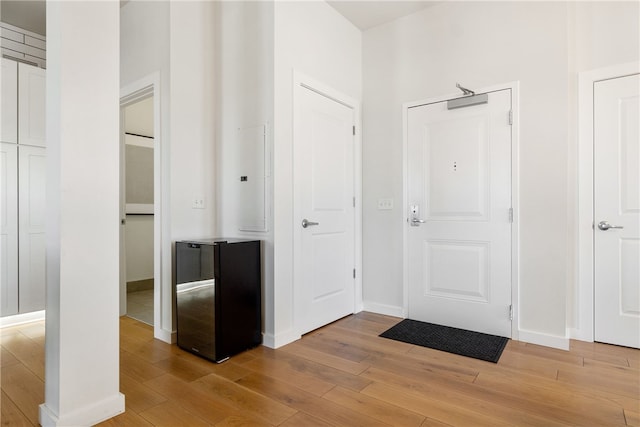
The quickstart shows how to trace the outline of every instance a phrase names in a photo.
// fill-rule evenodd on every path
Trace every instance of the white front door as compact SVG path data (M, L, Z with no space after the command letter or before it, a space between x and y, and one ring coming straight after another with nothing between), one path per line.
M629 76L596 82L594 86L594 182L595 284L595 340L608 343L640 348L640 132L639 128L640 106L640 75Z
M354 110L350 106L298 84L295 90L294 147L294 293L297 330L301 335L354 312L355 300L355 288L354 269L355 264L354 243L355 214L354 201Z
M449 109L446 101L409 108L407 125L408 151L407 193L408 197L407 245L408 253L408 317L412 319L507 337L511 336L510 306L511 302L511 127L510 123L511 89L489 93L485 104Z

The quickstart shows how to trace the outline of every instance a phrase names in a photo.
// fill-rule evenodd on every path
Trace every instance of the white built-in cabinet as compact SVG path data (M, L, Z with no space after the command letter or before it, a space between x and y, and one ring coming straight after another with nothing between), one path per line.
M1 121L1 132L0 137L2 142L17 143L18 133L18 106L17 102L18 92L18 63L4 58L2 58L2 80L1 84L2 88L1 104L2 108Z
M46 146L45 141L45 94L46 72L44 69L29 65L20 63L18 67L18 141L20 145Z
M19 217L18 221L19 261L19 312L25 313L44 309L45 303L45 200L46 178L46 149L42 147L30 146L20 144L18 148L19 157L18 194L19 202L18 209Z
M0 200L1 204L0 231L1 282L0 291L0 314L4 316L18 313L18 216L17 153L17 144L2 142L0 146Z
M0 316L27 313L44 309L45 301L45 202L46 176L45 119L45 70L29 65L2 58L2 119L0 154L0 197L2 214L0 228L0 256L1 260L0 281Z

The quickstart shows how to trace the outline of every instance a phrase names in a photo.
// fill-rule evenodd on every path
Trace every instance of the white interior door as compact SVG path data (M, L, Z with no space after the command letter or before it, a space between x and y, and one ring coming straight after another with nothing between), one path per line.
M355 264L354 245L355 212L354 201L354 110L344 104L302 86L297 86L295 97L294 142L294 213L294 281L296 328L301 335L354 312L355 300L355 288L354 269Z
M595 276L595 340L608 343L640 348L640 129L639 123L640 111L640 75L636 75L596 82L594 88L594 190Z
M510 306L511 300L511 129L510 121L511 90L488 93L487 104L448 109L446 101L409 108L407 121L408 153L407 195L408 199L407 243L408 257L408 316L412 319L507 337L511 336Z

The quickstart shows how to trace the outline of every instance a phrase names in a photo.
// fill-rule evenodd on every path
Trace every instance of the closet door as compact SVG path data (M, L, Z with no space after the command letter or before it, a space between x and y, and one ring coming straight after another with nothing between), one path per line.
M19 89L18 93L19 125L19 143L28 145L45 146L45 97L46 71L40 68L21 63L18 66L18 75Z
M20 285L19 306L19 313L25 313L44 309L45 303L45 225L46 149L39 147L24 146L20 145L19 150L19 259L19 281Z
M18 205L17 182L18 175L17 162L17 145L9 143L0 143L0 150L0 316L12 315L18 313L18 222L17 217Z
M2 66L1 79L1 127L0 138L2 142L17 143L18 87L18 66L17 62L2 57L1 68Z

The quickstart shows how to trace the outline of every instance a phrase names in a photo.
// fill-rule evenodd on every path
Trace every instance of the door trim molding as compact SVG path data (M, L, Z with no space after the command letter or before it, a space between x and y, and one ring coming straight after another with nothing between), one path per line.
M153 207L154 219L154 317L154 337L168 343L175 342L175 333L172 329L172 315L171 250L169 214L170 210L169 199L169 188L165 171L169 170L164 163L168 160L169 156L168 146L163 139L162 126L160 80L160 74L156 72L146 76L120 89L120 108L121 108L153 95L154 125L154 203ZM121 138L125 134L121 131Z
M354 241L354 261L356 270L354 303L354 314L363 310L362 271L362 145L361 100L349 96L299 71L294 68L292 83L293 87L292 134L296 125L295 117L297 108L299 102L296 98L296 88L302 87L324 96L334 101L353 109L354 113L355 136L354 147L354 190L355 196ZM300 239L300 230L292 224L293 230L293 240L294 250L292 263L293 291L292 300L294 304L293 313L293 333L288 336L299 336L300 324L297 314L296 303L296 259L295 246ZM292 208L293 218L298 218L295 188L292 181L293 204ZM291 159L295 178L295 158L292 154ZM295 140L292 149L295 151Z
M601 81L640 73L640 62L636 61L578 73L578 200L577 221L575 225L576 243L576 275L574 305L577 318L573 321L574 327L570 329L571 338L590 342L594 342L594 292L595 288L594 277L594 244L593 240L594 184L594 137L593 133L594 119L594 83Z
M478 89L476 93L487 93L510 89L511 93L512 124L511 133L512 140L511 165L511 193L513 212L511 247L511 264L512 268L511 277L513 317L511 328L511 339L519 341L519 198L519 80ZM408 203L408 137L407 132L409 108L460 98L460 93L455 93L404 103L402 108L403 144L403 221L407 221L408 215L407 209ZM408 228L405 224L403 228L403 298L402 317L407 318L409 304L408 297L409 293L408 272Z

